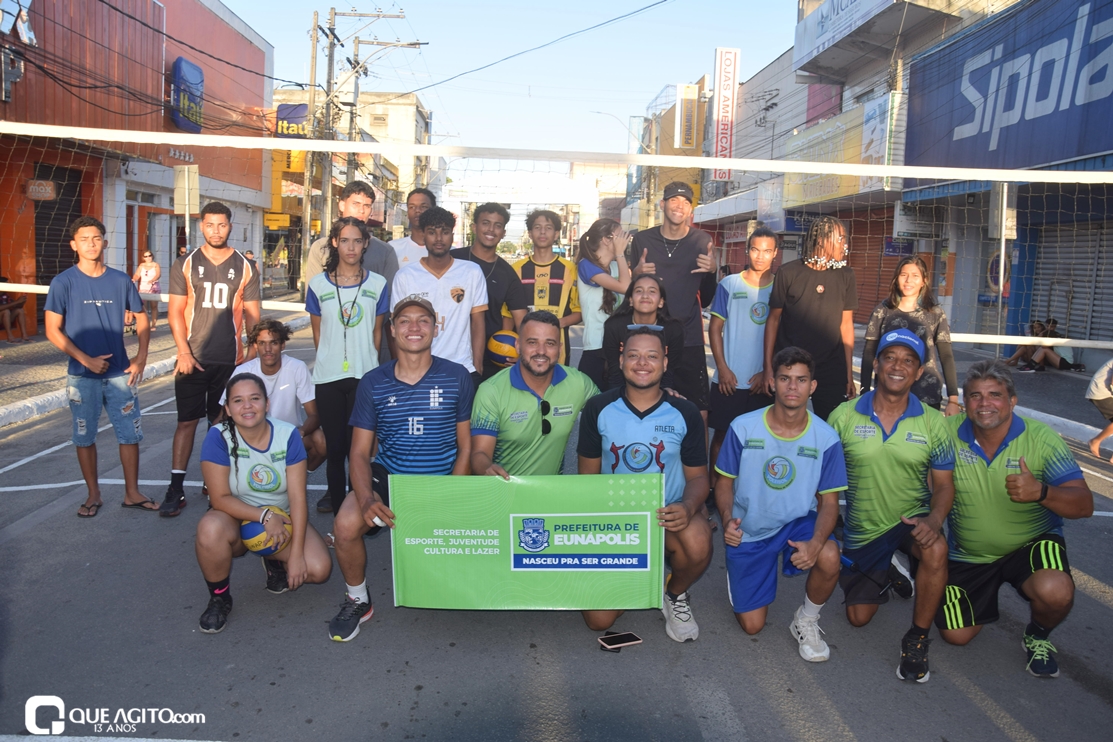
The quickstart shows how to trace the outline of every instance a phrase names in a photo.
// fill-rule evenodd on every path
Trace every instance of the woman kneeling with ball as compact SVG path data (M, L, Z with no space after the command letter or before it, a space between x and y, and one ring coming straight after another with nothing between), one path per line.
M226 387L225 421L209 429L201 451L201 466L212 509L204 515L197 526L196 555L210 593L209 603L199 622L203 633L218 633L224 628L233 603L228 584L232 559L249 551L241 535L241 526L262 525L262 552L271 552L263 560L267 575L267 590L276 594L300 587L304 583L324 583L329 577L333 563L322 538L307 522L306 485L307 476L306 453L298 429L291 424L267 417L268 403L264 381L250 373L233 376Z

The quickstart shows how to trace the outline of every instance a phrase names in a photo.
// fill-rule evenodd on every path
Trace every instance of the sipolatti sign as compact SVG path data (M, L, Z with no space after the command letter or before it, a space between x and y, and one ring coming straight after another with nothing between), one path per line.
M905 164L914 165L1014 168L1039 166L1113 151L1113 45L1113 0L1042 0L1023 2L946 41L911 62Z

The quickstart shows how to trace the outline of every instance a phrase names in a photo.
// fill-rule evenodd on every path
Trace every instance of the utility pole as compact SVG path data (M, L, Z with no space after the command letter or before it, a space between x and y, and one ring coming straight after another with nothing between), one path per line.
M299 285L304 290L306 261L311 246L312 202L312 165L315 153L306 151L303 178L302 224L301 237L301 253L299 263ZM316 89L316 76L318 12L314 11L311 32L311 53L307 116L309 128L309 138L316 138L315 115Z
M333 111L335 50L337 46L343 47L343 43L336 33L336 17L369 18L373 21L381 19L405 19L405 14L338 12L334 7L329 10L328 26L325 30L328 38L328 55L327 59L328 71L324 117L324 139L334 140ZM322 210L322 231L329 229L332 222L332 191L333 153L329 152L325 158L325 171L322 176L322 188L324 199Z
M361 74L359 55L359 48L361 40L357 37L354 41L352 68L355 73L353 81L353 90L351 106L349 110L348 140L353 143L356 139L358 128L356 122L357 111L359 99L359 82ZM357 161L355 151L350 151L348 155L346 179L347 184L355 181Z
M339 40L335 31L335 24L336 12L335 8L330 8L327 31L328 41L326 96L324 118L324 138L328 140L334 140L332 109L334 74L335 48ZM322 192L323 196L322 215L322 233L330 229L332 222L332 191L333 153L328 151L325 155L325 169L322 175Z

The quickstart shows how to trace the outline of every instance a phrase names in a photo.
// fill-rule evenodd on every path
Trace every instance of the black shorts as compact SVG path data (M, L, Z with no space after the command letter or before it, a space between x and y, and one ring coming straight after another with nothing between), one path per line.
M372 486L372 490L382 499L383 503L389 507L389 472L383 465L377 462L371 462Z
M220 400L225 391L226 386L234 371L236 365L206 363L204 371L196 370L189 374L176 374L174 379L177 414L177 421L188 422L206 418L211 424L220 413L221 407Z
M762 394L754 394L744 387L737 387L732 395L726 395L721 392L717 383L711 383L709 397L709 427L715 430L726 430L734 419L740 415L771 405L773 401L772 397Z
M706 365L705 351L703 346L686 346L679 361L673 371L673 376L675 381L676 391L695 404L699 410L704 411L708 410L710 405L709 394L709 383Z
M914 542L911 533L915 527L901 522L872 541L857 549L843 549L843 557L854 566L843 564L839 578L839 584L843 591L846 605L871 604L879 605L889 601L889 590L881 591L888 583L888 571L894 553L899 550L908 555L912 562L911 549Z
M1020 586L1035 572L1041 569L1054 569L1070 574L1064 539L1056 534L1047 533L1040 536L1014 552L988 564L975 564L951 560L948 565L949 575L943 601L935 619L936 626L942 630L952 630L987 624L998 620L998 591L1005 582L1010 583L1024 600L1028 601Z
M1107 398L1103 399L1091 399L1092 404L1096 407L1101 415L1106 419L1113 422L1113 398Z

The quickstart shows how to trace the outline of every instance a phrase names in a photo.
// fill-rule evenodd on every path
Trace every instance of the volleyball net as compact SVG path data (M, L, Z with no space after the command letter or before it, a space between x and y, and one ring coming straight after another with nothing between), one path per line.
M859 298L856 321L865 324L874 308L892 294L897 266L910 259L922 261L928 285L948 316L954 342L992 348L996 344L1073 345L1078 363L1091 348L1090 366L1113 351L1113 193L1113 172L1071 170L996 170L869 164L893 159L859 156L845 163L839 149L799 148L794 160L717 159L689 156L462 147L397 143L219 136L0 123L0 276L0 293L44 294L51 278L75 263L67 229L79 215L94 215L106 225L106 264L134 275L147 251L166 273L180 250L202 244L198 211L209 201L222 201L233 211L230 246L254 254L270 309L296 308L303 285L303 253L339 216L338 200L347 182L366 181L376 196L369 223L374 236L386 241L409 234L406 197L414 188L427 188L457 218L454 246L472 244L475 209L484 203L499 203L510 215L498 253L509 260L529 254L532 246L525 218L536 209L548 210L560 218L556 253L577 260L580 238L598 218L614 219L631 233L660 225L663 187L676 180L690 184L697 194L692 223L713 236L717 261L734 273L746 267L746 239L760 225L781 235L781 263L799 257L810 225L820 216L833 215L845 223ZM1032 321L1056 320L1058 337L1030 337Z

